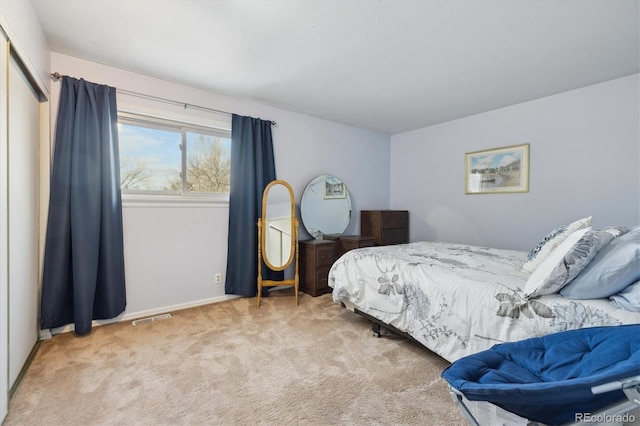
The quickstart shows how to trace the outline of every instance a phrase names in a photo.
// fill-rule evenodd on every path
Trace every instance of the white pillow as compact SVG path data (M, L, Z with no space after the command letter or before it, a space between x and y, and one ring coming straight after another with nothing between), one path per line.
M620 292L630 284L640 279L640 225L616 238L604 247L580 273L569 283L562 288L559 293L564 297L572 299L588 299L605 298Z
M563 282L558 288L559 282L553 279L553 274L560 263L564 261L564 257L571 251L573 247L587 232L591 230L591 226L583 229L579 229L568 236L542 261L529 277L525 286L524 291L526 299L535 298L543 295L552 294L560 290L566 283Z
M570 235L579 229L583 229L591 226L592 218L591 216L574 221L567 225L563 225L553 230L547 235L529 252L527 261L523 264L522 269L523 272L533 273L544 259Z
M640 279L628 286L622 291L614 295L610 296L611 303L617 307L623 309L635 312L640 312Z

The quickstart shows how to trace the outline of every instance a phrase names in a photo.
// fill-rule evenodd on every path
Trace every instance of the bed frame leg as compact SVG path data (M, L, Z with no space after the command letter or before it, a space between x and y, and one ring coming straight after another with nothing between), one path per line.
M374 322L372 322L372 330L375 336L376 335L379 339L381 336L381 326L378 324Z

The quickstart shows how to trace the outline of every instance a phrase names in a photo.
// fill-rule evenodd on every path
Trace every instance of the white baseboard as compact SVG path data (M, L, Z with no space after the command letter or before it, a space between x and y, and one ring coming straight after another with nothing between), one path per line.
M207 299L203 299L191 302L150 309L146 310L128 313L124 313L114 318L106 320L96 320L92 321L92 327L110 324L142 318L195 307L231 300L240 297L233 295L225 295ZM61 333L75 331L75 324L70 324L60 327L50 329L50 334L47 334L45 330L40 330L40 340L45 340L51 336Z

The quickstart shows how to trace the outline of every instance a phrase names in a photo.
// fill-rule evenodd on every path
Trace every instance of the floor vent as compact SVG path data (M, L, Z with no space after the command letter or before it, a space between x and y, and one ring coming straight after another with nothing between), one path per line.
M135 326L153 322L160 320L166 319L170 319L172 317L171 314L167 313L168 314L163 314L151 317L136 320L132 321L132 325Z

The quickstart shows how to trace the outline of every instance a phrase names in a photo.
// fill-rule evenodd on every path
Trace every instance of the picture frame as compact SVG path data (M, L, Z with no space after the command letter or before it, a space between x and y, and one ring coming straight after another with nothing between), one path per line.
M472 152L465 153L465 194L484 194L529 192L529 157L530 147L528 143L519 145L508 146Z
M331 175L323 175L323 199L342 199L346 198L346 192L344 183L337 179Z

